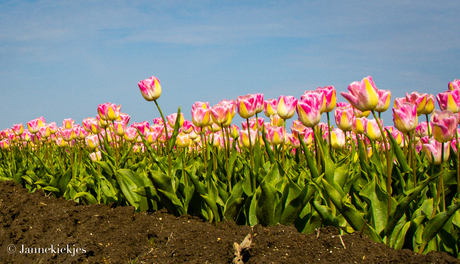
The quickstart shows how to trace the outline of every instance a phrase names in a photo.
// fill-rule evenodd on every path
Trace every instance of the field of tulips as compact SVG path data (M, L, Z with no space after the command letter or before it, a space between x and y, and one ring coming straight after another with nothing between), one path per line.
M153 119L153 125L146 121L129 125L130 116L121 112L121 106L110 103L98 105L96 117L83 119L81 126L71 119L65 119L60 127L40 117L27 123L27 130L22 123L3 130L0 135L0 181L11 180L24 186L31 192L41 189L51 195L87 204L108 203L134 206L137 211L156 211L165 207L173 215L199 215L211 222L233 220L242 225L294 225L300 233L311 233L322 226L336 226L346 233L358 232L396 249L407 248L419 253L441 251L460 258L460 172L458 131L460 104L460 79L449 82L447 91L435 95L414 92L393 100L393 122L384 123L380 116L392 103L390 91L378 89L370 76L348 85L348 93L339 93L348 102L339 102L333 85L306 92L298 99L293 96L281 96L277 99L264 99L263 94L249 94L230 101L224 100L211 107L208 102L196 102L191 109L192 121L185 120L179 106L177 113L164 116L158 103L162 92L159 80L153 76L137 83L145 100L154 102L161 117ZM231 122L236 113L245 120L239 127ZM286 127L287 120L294 119L293 123L288 134ZM327 115L327 123L320 123L323 113Z

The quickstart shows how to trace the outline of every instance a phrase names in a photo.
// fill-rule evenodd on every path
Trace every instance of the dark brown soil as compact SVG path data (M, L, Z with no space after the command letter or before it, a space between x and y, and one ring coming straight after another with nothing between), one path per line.
M419 255L409 250L394 250L357 234L339 236L338 230L330 227L321 229L314 234L304 235L299 233L291 226L261 227L237 226L233 221L216 224L204 222L198 217L189 216L175 217L164 211L153 213L135 213L133 207L115 207L100 205L79 205L74 202L45 196L43 192L27 193L26 189L11 182L2 182L0 186L0 263L193 263L231 263L235 256L234 243L240 244L249 233L253 236L251 247L242 253L243 263L460 263L460 260L454 258L445 253L432 252L427 255ZM39 249L41 253L29 253Z

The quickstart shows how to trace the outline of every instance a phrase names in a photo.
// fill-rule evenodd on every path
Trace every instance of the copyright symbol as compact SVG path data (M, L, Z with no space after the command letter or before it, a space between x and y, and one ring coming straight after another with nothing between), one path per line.
M10 254L14 254L16 252L16 248L15 245L11 244L7 246L7 252Z

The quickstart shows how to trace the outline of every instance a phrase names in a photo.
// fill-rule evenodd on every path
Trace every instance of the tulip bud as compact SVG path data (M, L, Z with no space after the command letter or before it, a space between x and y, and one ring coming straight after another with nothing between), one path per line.
M152 76L150 78L143 80L138 83L138 85L143 96L145 100L149 101L153 101L157 99L161 96L161 87L160 82L156 77Z

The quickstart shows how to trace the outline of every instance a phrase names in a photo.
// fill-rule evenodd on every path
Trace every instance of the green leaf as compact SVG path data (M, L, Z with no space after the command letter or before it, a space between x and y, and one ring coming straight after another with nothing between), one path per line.
M311 203L322 219L324 225L327 226L332 226L339 227L339 221L334 215L332 211L329 207L322 205L318 202L316 201L312 201Z
M310 151L300 136L299 139L299 140L304 151L304 152L307 162L309 168L311 173L311 178L314 179L318 178L319 177L319 173L317 167L317 165Z
M215 200L214 200L210 197L206 195L200 195L204 200L206 204L210 207L214 217L216 220L216 222L220 222L220 217L219 215L217 206ZM209 220L211 223L213 219L211 216Z
M316 192L316 188L311 184L305 186L302 190L300 194L290 201L289 201L284 210L281 216L280 223L283 225L290 225L294 223L301 213L304 208ZM321 177L317 179L322 179Z
M259 223L265 226L272 226L277 224L275 220L275 208L279 201L276 189L268 183L263 180L260 185L261 194L257 199L257 216Z
M449 206L446 210L446 211L439 213L428 222L422 234L422 248L428 244L428 242L432 240L444 226L451 217L455 214L458 209L460 209L460 201L458 200L454 200L453 204Z
M134 172L130 170L126 169L119 169L115 175L117 181L122 193L129 203L129 204L133 206L138 210L139 206L140 198L141 198L139 194L134 192L135 188L136 189L143 186L137 186L132 179L133 177L134 179Z
M406 157L394 138L393 137L389 131L390 130L386 129L388 137L391 141L393 150L396 155L398 162L403 170L404 173L408 173L413 171L412 170L408 165L406 159Z
M169 145L170 143L169 150L170 154L175 145L176 139L179 133L180 132L178 132L181 125L180 125L181 107L179 106L178 108L176 121L174 126L174 130L173 130L171 138L169 140Z
M93 195L87 192L80 192L76 193L73 199L74 200L79 198L83 198L86 202L88 204L97 204L97 201Z

